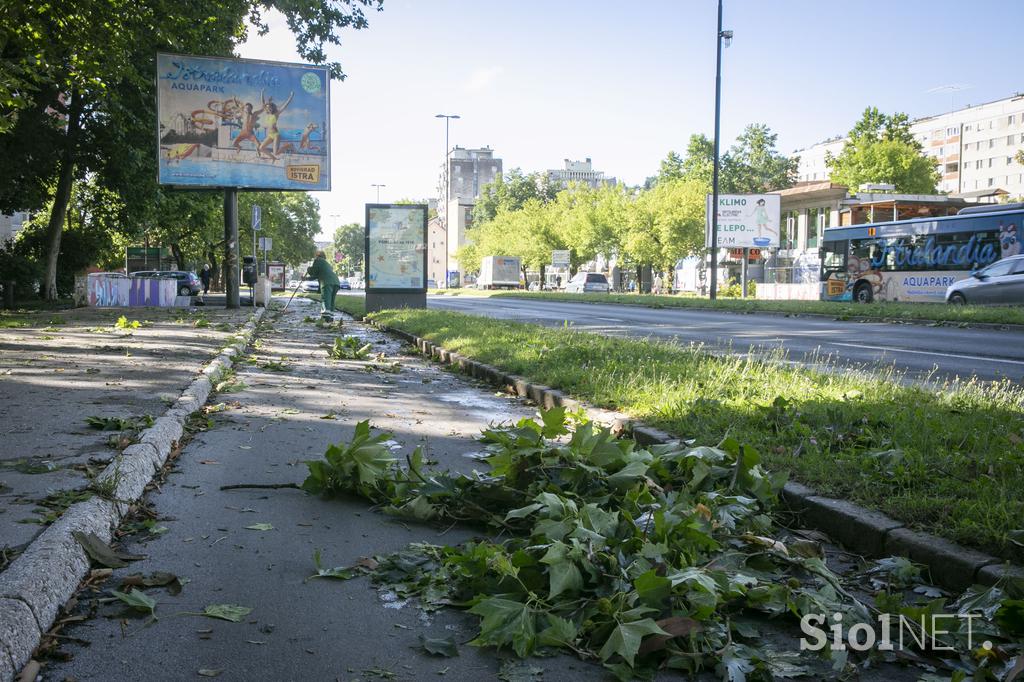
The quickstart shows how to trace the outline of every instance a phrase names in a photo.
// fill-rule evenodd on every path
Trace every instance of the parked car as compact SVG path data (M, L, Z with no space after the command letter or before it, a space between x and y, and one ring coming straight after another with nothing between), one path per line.
M608 293L610 289L609 284L605 275L600 273L593 273L579 272L565 286L565 293Z
M955 304L1024 304L1024 255L1008 257L972 273L970 277L956 282L946 289L945 299L948 303Z
M532 281L528 287L528 291L541 291L541 285L539 281Z
M346 279L339 279L339 290L351 290L352 288L348 280Z
M139 271L131 273L131 277L144 277L173 278L178 281L178 294L181 296L194 296L199 294L202 289L202 283L196 272L186 271Z
M319 293L320 289L319 280L303 280L300 286L301 290L305 293Z
M289 290L293 290L299 286L301 281L293 279L288 281L287 285L287 289Z

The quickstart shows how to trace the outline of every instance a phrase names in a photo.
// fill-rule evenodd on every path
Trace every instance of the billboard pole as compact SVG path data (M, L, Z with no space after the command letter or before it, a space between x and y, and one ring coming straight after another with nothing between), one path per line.
M225 243L224 268L226 303L226 309L240 308L239 255L237 201L237 188L226 188L224 195L224 229Z

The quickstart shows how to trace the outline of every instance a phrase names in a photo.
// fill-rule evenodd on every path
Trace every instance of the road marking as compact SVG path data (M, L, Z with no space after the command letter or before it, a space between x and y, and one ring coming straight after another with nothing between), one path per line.
M931 355L942 357L949 357L982 361L996 363L1006 363L1018 365L1024 365L1024 361L1018 360L994 358L981 356L952 353L933 352L881 346L873 346L858 344L835 342L824 342L827 344L855 348L886 351L898 353L905 353Z
M614 318L598 316L594 316L594 319L596 319L613 322L624 322L626 321L618 318Z

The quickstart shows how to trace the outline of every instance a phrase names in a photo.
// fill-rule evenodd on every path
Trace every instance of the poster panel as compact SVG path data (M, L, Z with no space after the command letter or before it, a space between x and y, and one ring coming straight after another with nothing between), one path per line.
M172 186L282 190L330 190L329 79L327 67L236 59L162 54L157 54L158 183Z
M368 204L366 210L366 289L371 290L383 290L413 292L426 291L427 255L427 205Z
M780 246L779 231L781 198L779 194L747 195L720 195L718 197L718 218L717 245L721 248L741 248L745 247L776 248ZM706 246L711 247L711 223L713 195L708 195L706 202Z

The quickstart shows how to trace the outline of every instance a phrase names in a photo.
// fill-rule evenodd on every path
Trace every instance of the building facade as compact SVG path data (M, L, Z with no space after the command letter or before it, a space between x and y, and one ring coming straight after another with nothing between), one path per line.
M7 241L13 239L29 219L29 213L25 212L18 212L8 215L4 214L0 214L0 248L2 248Z
M592 161L589 157L582 161L573 161L564 158L564 169L546 170L546 177L550 183L566 187L571 183L584 184L594 189L598 188L604 185L616 185L616 177L605 177L604 172L593 170Z
M431 238L430 242L438 245L435 253L439 254L439 260L443 260L443 254L448 253L448 280L452 286L459 286L465 276L465 271L454 257L459 248L465 244L465 230L471 223L472 209L483 188L503 175L503 163L489 146L472 149L455 146L452 150L440 174L438 195L447 199L438 203L438 223L432 235L440 234L440 239ZM445 282L444 263L439 263L440 270L435 270L431 261L431 272L438 276L427 275L443 288ZM469 270L476 270L470 263Z
M916 120L911 123L911 132L922 145L925 154L931 158L940 175L938 191L946 194L977 198L984 196L994 197L1001 189L1011 197L1024 196L1024 165L1016 157L1024 148L1024 94ZM796 152L800 157L798 180L804 182L828 181L829 174L825 161L826 154L838 155L845 143L843 137L825 141Z

